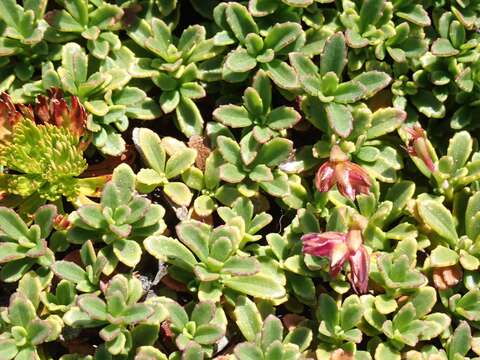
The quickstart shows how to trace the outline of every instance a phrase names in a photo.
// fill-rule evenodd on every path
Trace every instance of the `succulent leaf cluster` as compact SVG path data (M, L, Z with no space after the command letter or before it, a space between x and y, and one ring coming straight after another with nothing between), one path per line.
M480 161L478 116L480 107L480 0L244 0L0 0L0 360L441 360L480 359Z

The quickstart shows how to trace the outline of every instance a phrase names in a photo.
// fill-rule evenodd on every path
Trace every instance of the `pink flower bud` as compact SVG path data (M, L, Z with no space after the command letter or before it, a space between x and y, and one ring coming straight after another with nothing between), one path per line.
M316 175L315 182L318 191L323 192L328 191L336 184L340 193L353 201L357 194L368 194L370 190L371 184L368 174L362 167L348 160L348 158L336 144L332 148L330 155L330 160L322 164L319 168Z
M407 152L412 156L420 158L431 172L435 172L436 168L430 153L428 146L428 139L424 130L421 126L415 124L412 128L406 127L405 130L410 136L407 147Z
M312 233L302 236L303 245L303 252L315 256L323 256L329 258L330 262L330 275L335 278L343 267L344 263L348 261L350 265L351 271L349 278L352 287L356 293L366 293L368 289L369 255L363 244L362 234L360 230L351 230L347 233L336 232Z

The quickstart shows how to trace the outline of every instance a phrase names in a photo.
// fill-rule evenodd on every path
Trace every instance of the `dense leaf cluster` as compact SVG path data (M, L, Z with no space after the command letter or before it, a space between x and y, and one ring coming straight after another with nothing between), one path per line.
M480 104L480 0L12 0L0 0L0 360L301 360L447 360L480 359L480 152L478 143Z

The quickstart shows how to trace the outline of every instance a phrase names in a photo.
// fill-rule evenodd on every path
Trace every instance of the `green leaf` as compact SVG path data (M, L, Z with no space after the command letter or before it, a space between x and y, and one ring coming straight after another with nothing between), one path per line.
M478 321L480 318L480 293L477 287L468 292L456 302L455 307L455 312L460 315L471 321Z
M381 275L387 286L394 289L397 288L406 289L423 287L427 282L427 278L419 271L415 269L410 269L410 259L406 254L402 254L395 259L393 259L391 254L384 254L377 258L377 265Z
M209 254L209 243L210 227L203 223L192 220L184 221L177 225L176 228L177 235L180 240L184 244L198 256L202 261L202 262L206 262Z
M81 84L86 82L87 78L88 70L88 57L85 53L84 49L76 43L69 43L64 45L62 51L62 68L68 73L59 73L62 79L62 80L71 78L77 86ZM76 94L76 89L68 89L71 93ZM66 79L64 76L61 75L66 75Z
M299 52L295 52L290 54L289 55L290 62L298 74L302 78L307 77L318 72L318 67L304 54Z
M27 331L29 340L32 345L38 345L46 341L50 334L51 329L47 321L38 319L36 319L29 324Z
M353 328L359 323L363 316L363 308L358 297L354 295L352 295L345 299L340 310L340 322L343 330L348 330Z
M264 164L271 168L279 165L283 161L287 159L291 152L293 148L293 143L289 140L282 138L274 138L266 143L261 147L257 157L255 160L255 164Z
M200 25L193 25L186 28L183 32L178 42L178 48L182 51L187 51L194 47L198 43L205 39L205 28Z
M367 94L365 94L365 97L370 97L386 87L387 87L391 80L391 77L387 73L379 71L366 71L352 79L353 80L359 82L367 88Z
M232 164L239 165L241 164L240 147L235 141L227 137L222 135L217 138L218 148L224 160Z
M299 86L297 74L293 68L285 62L275 59L271 61L262 65L263 69L267 72L268 75L275 84L282 89L291 90L297 89Z
M312 330L306 327L302 326L298 326L290 331L284 339L284 343L288 344L297 345L292 347L291 348L293 354L297 352L296 346L302 351L306 351L310 345L313 339L313 335Z
M159 100L162 111L166 114L167 114L175 110L178 106L181 98L180 93L177 89L172 91L163 91L161 95Z
M395 130L405 121L407 115L405 111L399 109L393 108L384 108L378 110L373 114L370 128L367 131L367 139L373 139L382 136Z
M105 346L109 353L113 355L117 355L121 353L124 349L127 341L126 336L124 333L120 333L119 335L112 340L105 343Z
M276 53L280 51L297 40L301 36L303 32L301 25L296 23L290 22L284 22L280 23L277 23L270 28L264 40L265 48L273 49Z
M362 4L360 11L360 15L358 24L360 32L362 33L367 29L369 25L375 25L382 15L385 4L385 0L365 0Z
M30 323L36 318L36 313L35 309L33 305L27 298L17 293L11 296L13 297L10 300L10 304L8 308L8 316L10 321L12 325L21 326L27 328Z
M66 9L73 18L78 21L78 23L84 27L88 25L88 4L83 0L73 0L65 3L65 7Z
M164 173L165 167L165 161L166 157L165 152L162 145L160 137L156 133L149 129L145 128L133 128L132 138L134 142L142 157L149 167L153 169L159 174Z
M453 160L454 169L457 170L464 166L469 158L473 148L473 141L471 135L466 131L462 131L457 133L450 139L447 153Z
M301 115L291 107L281 106L269 112L266 118L266 122L271 129L279 130L286 129L290 128L300 121Z
M60 260L62 261L56 261L52 266L52 271L58 276L63 279L71 281L77 284L78 283L85 280L87 275L85 271L81 267L74 263L70 261L66 261Z
M279 5L277 1L275 0L250 0L248 6L249 10L252 15L256 17L260 17L268 15L272 13L277 9Z
M193 195L188 187L184 183L178 182L170 182L165 184L163 189L166 195L175 203L182 206L188 206L190 203Z
M0 18L9 26L15 29L17 29L20 23L23 14L23 10L21 6L14 0L6 0L1 2L0 3Z
M470 327L466 321L461 321L455 330L448 344L448 354L450 359L455 359L455 355L459 355L463 358L469 352L471 345L472 338L471 331Z
M253 343L249 343L245 342L237 345L234 350L234 353L237 359L248 360L263 360L264 358L262 353L260 349L256 347Z
M284 287L275 280L275 279L262 274L255 274L257 275L249 276L233 277L224 280L224 285L234 290L251 296L270 300L284 297L286 292Z
M174 239L159 235L157 236L151 236L145 239L143 243L146 250L153 256L162 261L170 260L175 265L183 269L192 271L197 262L190 250L178 241Z
M420 90L416 95L411 97L412 102L416 106L419 111L425 115L430 118L444 118L446 110L444 104L436 98L432 92L424 90Z
M441 57L447 57L456 55L460 52L458 50L454 48L450 41L447 39L441 38L437 38L432 44L431 50L432 54Z
M113 251L119 260L119 261L128 266L134 268L140 261L142 253L142 250L140 246L136 241L123 239L118 239L113 242Z
M5 243L0 243L0 263L2 264L14 261L20 259L25 258L28 250L21 245L11 242L3 242Z
M266 72L260 69L257 72L253 79L252 86L259 94L263 104L263 108L265 111L270 108L271 104L272 96L272 90L271 83Z
M283 326L281 320L275 316L271 314L264 321L261 334L261 343L263 349L267 349L273 342L278 341L283 341Z
M268 182L273 180L273 175L269 167L265 166L267 165L260 164L260 165L255 166L251 172L249 174L250 179L255 182Z
M211 302L198 302L195 306L190 317L192 321L193 321L198 325L207 324L211 322L216 310L215 305Z
M114 5L108 4L103 4L97 8L97 9L90 13L90 18L89 25L90 27L95 26L103 30L107 30L113 25L114 25L117 20L116 19L120 18L123 14L123 10L119 7Z
M455 224L452 216L450 212L447 208L437 201L431 200L419 200L417 203L419 215L425 223L427 225L434 231L450 243L450 244L455 245L459 239L455 228Z
M345 38L341 32L337 32L329 37L325 43L321 56L320 61L320 72L322 76L329 72L334 72L340 78L347 61L347 48L345 42Z
M264 108L262 100L259 93L258 93L256 89L252 87L248 87L245 91L243 97L244 105L248 112L255 116L259 116L263 114L264 110Z
M244 172L238 169L235 165L228 163L229 164L225 164L221 165L220 170L220 178L224 181L234 184L241 182L245 177L246 176Z
M107 319L108 312L107 311L107 307L104 301L92 294L88 294L86 295L82 295L78 297L77 303L80 308L83 312L87 313L91 319L103 321Z
M325 108L329 124L336 134L342 137L348 137L353 129L353 117L350 111L347 106L341 104L333 103L328 103Z
M12 339L2 339L4 340L0 340L0 358L2 359L9 360L13 359L18 352L18 350L14 340Z
M401 360L401 356L399 352L391 345L388 343L380 343L377 347L375 351L375 360Z
M213 112L213 117L218 121L227 126L234 128L241 128L246 127L252 125L252 121L247 110L243 107L235 105L222 105Z
M407 20L419 26L431 26L431 21L428 12L424 10L423 6L420 4L415 4L415 6L406 8L396 12L395 15L399 17Z
M334 96L335 102L343 104L348 104L353 103L361 99L367 93L367 89L364 85L359 82L355 81L349 81L341 84L337 86L335 90L332 94Z
M133 171L129 165L125 163L122 163L115 168L112 175L112 183L120 190L118 198L121 204L128 202L131 198L135 187L135 175Z
M234 72L241 73L247 72L255 68L257 64L256 59L248 54L246 50L242 48L234 50L227 55L226 59L225 64L230 70Z
M53 226L53 222L57 214L57 208L53 205L43 205L35 212L34 217L35 224L39 225L41 229L41 238L47 238L51 231Z
M225 332L220 326L212 324L205 324L198 326L195 333L194 340L198 343L203 345L214 344L223 337Z
M11 209L4 207L0 207L0 230L6 235L15 241L22 239L28 238L29 236L28 228L18 215Z
M422 287L424 288L417 289L411 298L411 302L415 309L415 313L417 318L422 318L426 315L430 313L435 304L437 300L436 290L432 287Z
M222 272L236 276L240 276L253 275L259 272L260 266L257 260L252 257L248 257L232 256L225 262L223 267Z
M335 334L335 327L339 324L340 316L337 305L336 304L332 297L327 294L321 294L319 297L318 309L317 309L320 319L324 321L326 327L331 334Z
M177 120L180 129L185 136L190 137L193 135L201 135L203 130L203 124L204 122L201 114L198 108L194 102L190 98L181 97L180 101L176 109Z
M433 267L446 267L455 265L458 262L459 256L455 251L440 245L431 251L430 258L432 268Z
M194 164L197 154L196 150L187 148L181 151L174 153L169 159L166 164L165 170L165 174L168 180L169 179L176 177L180 175Z
M480 218L478 215L480 212L480 192L476 192L474 195L469 198L467 206L465 213L465 228L467 236L475 242L480 234Z
M208 216L214 211L216 207L216 203L215 202L210 196L205 195L201 195L195 199L194 203L194 207L195 211L199 216L204 217Z
M76 212L83 223L94 229L100 229L108 225L102 213L102 209L96 205L85 205L81 207Z
M130 306L125 310L122 316L122 321L126 324L134 324L145 320L152 315L154 311L152 307L151 307L146 304L137 303Z
M235 318L236 323L242 333L243 337L248 341L255 341L257 334L261 333L262 327L262 318L260 313L257 307L253 301L248 298L244 296L239 296L236 301L234 312Z
M244 42L246 37L249 33L257 33L258 31L257 25L244 6L238 3L230 2L227 6L225 12L226 16L226 20L232 31L241 44Z

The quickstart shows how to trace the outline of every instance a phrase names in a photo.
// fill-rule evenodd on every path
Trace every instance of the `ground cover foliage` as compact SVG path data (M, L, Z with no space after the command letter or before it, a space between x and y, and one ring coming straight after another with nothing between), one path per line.
M196 0L1 0L0 13L0 360L127 360L296 360L447 360L480 359L480 153L478 144L480 105L480 0L256 0L242 1Z

